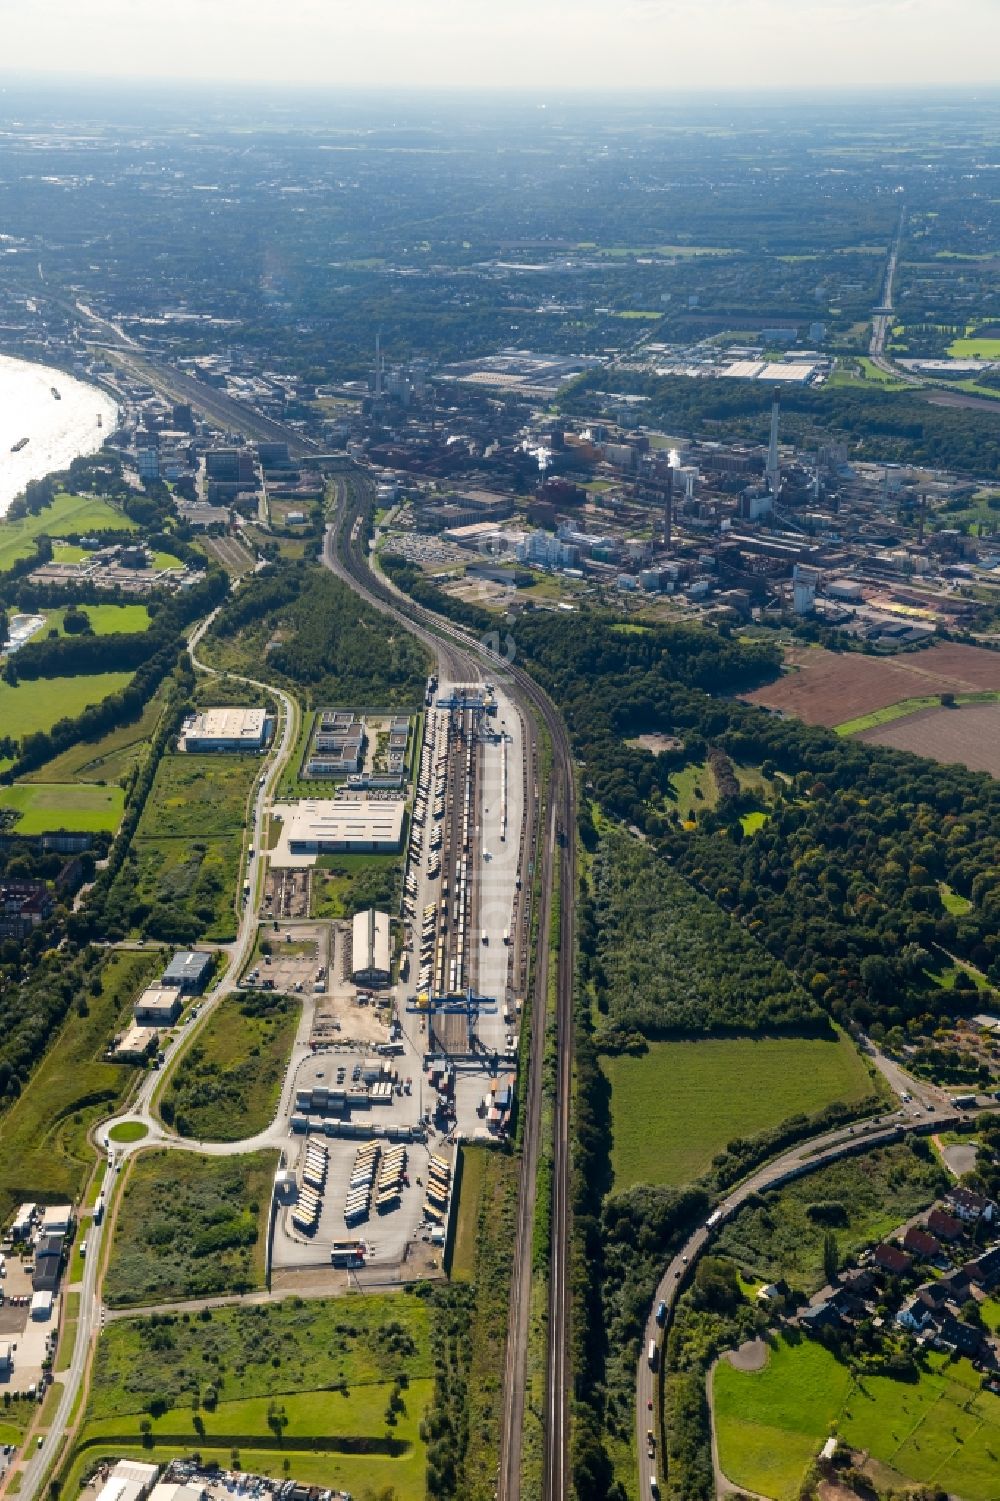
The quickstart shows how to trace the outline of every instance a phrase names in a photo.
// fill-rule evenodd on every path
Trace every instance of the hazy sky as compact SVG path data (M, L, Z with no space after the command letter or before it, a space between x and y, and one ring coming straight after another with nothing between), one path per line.
M706 88L721 87L943 84L1000 82L1000 0L0 0L3 70L104 76L271 80L277 83L432 86L446 85Z

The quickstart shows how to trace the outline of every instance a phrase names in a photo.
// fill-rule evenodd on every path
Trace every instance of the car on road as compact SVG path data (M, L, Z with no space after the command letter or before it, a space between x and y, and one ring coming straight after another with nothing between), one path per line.
M667 1307L666 1302L661 1300L657 1307L655 1317L658 1324L662 1326L665 1322L667 1314Z

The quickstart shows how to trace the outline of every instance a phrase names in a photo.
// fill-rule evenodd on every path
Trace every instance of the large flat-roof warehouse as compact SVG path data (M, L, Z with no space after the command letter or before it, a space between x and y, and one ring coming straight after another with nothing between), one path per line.
M187 718L182 725L181 743L188 752L235 751L259 752L265 747L273 723L263 708L214 707L206 709Z
M397 851L401 845L405 807L402 799L306 800L274 807L273 812L283 819L281 838L271 864L283 864L282 857L347 852Z

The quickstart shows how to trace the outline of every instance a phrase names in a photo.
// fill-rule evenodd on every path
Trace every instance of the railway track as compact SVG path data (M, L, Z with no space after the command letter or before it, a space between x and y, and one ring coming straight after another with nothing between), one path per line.
M553 759L545 837L542 841L541 902L532 1011L532 1040L523 1145L522 1168L505 1365L500 1467L497 1479L497 1501L518 1501L520 1494L521 1446L531 1278L531 1245L537 1169L541 1146L542 1086L549 965L549 932L554 873L558 862L561 895L556 984L557 1074L553 1151L554 1160L546 1383L544 1501L562 1501L566 1494L569 1442L567 1360L570 1314L568 1276L570 1228L569 1183L573 1008L576 796L571 749L565 725L550 699L528 673L479 643L471 633L391 589L369 568L365 535L366 505L349 506L346 484L338 482L338 511L324 543L323 561L328 568L373 605L399 620L434 652L453 681L481 678L480 661L507 679L524 712L527 765L538 764L532 740L533 715L540 717L551 742Z

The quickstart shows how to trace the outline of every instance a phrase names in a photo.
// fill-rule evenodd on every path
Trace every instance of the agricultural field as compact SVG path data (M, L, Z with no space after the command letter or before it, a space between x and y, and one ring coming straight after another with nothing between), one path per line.
M891 658L874 658L859 653L837 654L818 648L790 647L785 654L785 671L780 678L743 696L747 701L795 715L807 722L833 728L907 700L931 697L946 692L961 694L1000 690L1000 655L984 648L944 642L922 651Z
M90 1402L77 1451L84 1464L108 1447L117 1453L131 1446L158 1460L194 1444L207 1456L214 1436L227 1466L231 1466L231 1444L238 1439L245 1469L286 1475L291 1453L295 1477L364 1494L366 1486L391 1487L399 1501L424 1501L426 1453L419 1428L433 1393L432 1316L428 1298L403 1295L303 1301L296 1297L266 1305L221 1308L198 1318L127 1319L108 1325L97 1351Z
M264 992L227 996L214 1011L172 1074L160 1102L160 1113L181 1135L214 1141L238 1141L265 1129L275 1114L300 1012L300 1003L291 997Z
M901 719L862 732L857 738L899 750L905 750L946 763L957 762L975 771L982 771L1000 779L1000 703L972 703L945 708L926 709Z
M162 969L166 955L161 951L142 952L119 951L109 956L101 969L99 994L87 994L85 1015L75 1006L19 1098L2 1117L3 1151L0 1155L0 1222L24 1199L77 1200L95 1157L86 1135L95 1122L115 1111L139 1072L134 1066L104 1062L103 1054L112 1037L128 1017L133 999Z
M78 716L87 707L98 704L111 695L120 691L130 683L133 676L132 672L110 672L20 681L16 686L0 680L0 723L5 733L19 740L37 731L48 731L59 719Z
M901 1142L834 1163L756 1199L719 1232L716 1249L736 1262L744 1276L766 1283L782 1279L810 1293L824 1286L823 1241L828 1230L836 1236L840 1258L845 1261L866 1245L882 1239L915 1214L930 1206L949 1184L949 1178L925 1142L915 1148Z
M639 1183L679 1186L699 1178L734 1137L752 1137L800 1113L815 1114L834 1101L855 1104L871 1093L873 1087L864 1061L845 1037L834 1040L778 1038L651 1042L641 1055L626 1054L604 1057L600 1063L611 1088L611 1161L616 1193Z
M20 519L0 522L0 572L8 569L20 559L32 553L35 539L42 535L57 537L88 534L103 531L135 531L137 525L121 511L106 501L90 495L76 495L61 493L55 496L52 504L38 513Z
M832 1432L909 1480L972 1501L994 1501L996 1494L996 1449L1000 1439L1000 1399L982 1391L979 1376L965 1360L952 1363L933 1353L917 1384L875 1375L857 1379L822 1346L806 1339L794 1344L782 1336L773 1343L766 1366L758 1372L741 1372L722 1359L715 1368L713 1402L721 1468L731 1482L777 1501L796 1501L805 1470Z
M0 789L0 811L8 810L17 815L13 827L19 835L30 836L58 830L90 832L114 832L118 828L124 811L125 793L120 786L91 783L50 783L23 781Z
M271 1190L279 1154L269 1151L233 1157L205 1157L173 1149L145 1152L132 1161L119 1203L113 1243L104 1288L106 1302L115 1308L252 1290L263 1283L266 1230Z

